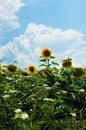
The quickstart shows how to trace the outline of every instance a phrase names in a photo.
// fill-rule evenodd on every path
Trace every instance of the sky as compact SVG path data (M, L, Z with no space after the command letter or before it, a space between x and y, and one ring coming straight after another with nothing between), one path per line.
M0 60L2 60L3 64L10 64L14 62L15 61L17 61L17 66L24 68L28 65L31 64L35 64L36 66L39 64L39 60L40 52L42 48L47 47L52 51L52 55L56 57L55 61L60 64L63 59L67 59L68 57L72 58L73 67L74 66L81 66L86 67L86 0L0 0Z

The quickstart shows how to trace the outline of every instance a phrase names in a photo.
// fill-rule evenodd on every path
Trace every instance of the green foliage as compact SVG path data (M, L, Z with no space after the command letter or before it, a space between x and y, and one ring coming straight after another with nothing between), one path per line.
M83 68L78 69L72 67L68 68L66 67L62 68L58 68L58 63L57 63L52 60L56 57L52 56L48 59L44 59L40 56L40 61L41 63L39 69L38 69L36 74L27 74L25 71L25 75L20 75L21 71L21 69L16 67L17 71L16 74L10 74L6 72L6 66L2 66L2 70L0 73L0 130L53 130L85 130L86 128L86 77L85 77L83 72ZM81 74L79 77L77 73Z

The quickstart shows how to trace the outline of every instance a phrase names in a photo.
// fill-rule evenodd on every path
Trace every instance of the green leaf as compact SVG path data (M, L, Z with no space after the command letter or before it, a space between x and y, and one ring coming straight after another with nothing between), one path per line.
M45 62L46 62L46 59L41 59L38 61Z
M38 67L45 66L45 64L44 64L42 64Z
M55 57L54 56L50 56L51 59L55 59Z
M57 63L52 61L52 64L55 65L60 65Z

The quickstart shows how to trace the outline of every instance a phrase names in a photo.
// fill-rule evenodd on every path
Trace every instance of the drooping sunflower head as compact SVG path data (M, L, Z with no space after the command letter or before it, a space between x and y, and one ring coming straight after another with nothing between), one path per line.
M25 72L21 71L20 74L22 76L28 76L27 72Z
M74 68L73 72L73 76L76 78L78 78L82 77L84 73L82 68Z
M2 66L0 64L0 73L2 70Z
M43 48L41 51L41 57L45 59L46 59L50 58L51 54L51 50L47 48Z
M52 72L50 70L44 69L42 70L41 71L42 75L45 77L52 77Z
M10 74L16 74L16 71L17 67L13 65L8 65L6 69L6 71Z
M28 75L29 74L35 74L36 72L36 67L33 65L29 65L27 68Z
M85 78L86 76L86 68L83 69L84 75Z
M72 65L72 59L69 58L62 61L62 67L65 68L70 68Z

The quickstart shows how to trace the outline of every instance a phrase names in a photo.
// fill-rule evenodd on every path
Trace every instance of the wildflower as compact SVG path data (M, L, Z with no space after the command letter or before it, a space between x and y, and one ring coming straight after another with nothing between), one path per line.
M27 67L27 72L30 74L35 74L36 73L36 69L34 65L31 65Z
M49 87L45 87L46 90L51 90L53 88Z
M51 55L51 51L47 48L44 48L41 50L41 54L42 58L48 59L48 57L49 59Z
M9 93L19 93L19 91L15 90L11 90L10 88Z
M16 66L12 65L8 65L6 69L6 71L10 74L16 74Z
M5 99L6 99L11 96L8 94L7 94L2 97Z
M71 116L76 117L76 113L70 113Z
M62 67L65 68L70 68L72 66L72 62L70 61L73 60L69 58L62 61Z
M21 109L17 109L13 111L16 113L19 113L23 111Z
M55 101L51 98L44 98L44 101L48 101L52 102Z
M48 87L48 84L45 84L44 82L43 87Z
M81 93L85 92L85 89L80 89L79 92L83 92Z
M27 113L23 113L20 117L24 120L28 118L29 117Z
M61 92L57 92L55 93L59 95L60 93Z
M64 90L60 91L64 94L66 94L68 92Z

